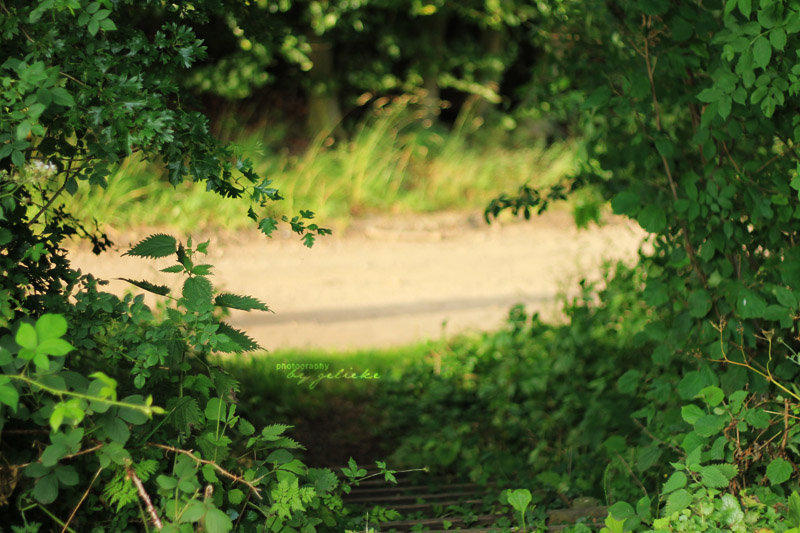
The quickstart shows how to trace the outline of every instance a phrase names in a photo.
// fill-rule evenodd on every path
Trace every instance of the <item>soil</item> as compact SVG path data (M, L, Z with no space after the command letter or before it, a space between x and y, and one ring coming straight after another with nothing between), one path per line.
M208 262L214 265L214 284L227 291L255 296L266 302L275 313L234 313L230 320L270 350L292 348L354 349L393 346L462 332L496 328L507 315L510 306L520 302L550 318L558 318L558 294L573 292L581 276L599 280L602 262L609 259L634 260L644 234L636 224L611 216L603 225L578 230L567 213L555 211L528 221L512 220L486 225L478 213L463 213L367 218L352 223L347 229L321 239L310 250L301 245L296 235L281 234L269 240L256 232L218 233L206 232L193 235L196 243L210 238ZM158 272L173 260L150 261L121 255L128 246L143 235L117 234L115 249L98 257L79 245L69 252L74 265L101 278L110 279L109 291L121 294L131 286L117 278L134 278L179 287L181 277Z

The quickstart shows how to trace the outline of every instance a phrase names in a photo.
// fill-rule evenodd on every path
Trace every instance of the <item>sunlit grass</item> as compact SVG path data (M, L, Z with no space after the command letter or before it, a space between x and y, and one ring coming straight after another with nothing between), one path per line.
M451 131L429 126L423 117L403 101L375 107L372 114L359 125L349 140L333 142L330 137L320 135L301 154L291 154L281 148L271 130L252 132L235 140L239 149L254 162L258 172L271 178L286 199L272 205L273 215L293 215L300 209L311 209L323 223L341 222L355 216L373 213L407 213L462 209L479 209L499 193L513 190L525 183L547 185L564 176L574 165L573 149L568 142L545 147L542 143L513 147L500 131L482 129L480 118L465 116ZM210 227L234 229L248 225L246 201L223 199L205 190L203 184L186 183L174 188L164 180L158 167L133 158L126 161L104 189L98 187L82 190L71 200L74 212L83 219L95 218L119 229L144 226L172 228L182 230Z

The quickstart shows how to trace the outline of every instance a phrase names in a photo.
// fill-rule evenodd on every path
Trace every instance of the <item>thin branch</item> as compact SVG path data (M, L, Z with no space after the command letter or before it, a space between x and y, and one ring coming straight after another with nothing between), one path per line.
M153 443L149 443L150 446L168 451L185 455L189 457L199 464L205 464L209 465L222 475L236 482L247 486L258 499L262 499L259 489L251 482L226 470L213 461L203 459L194 454L191 450L186 450L167 445Z
M62 185L51 197L41 208L34 216L28 224L33 224L53 203L58 196L65 190L72 176L69 175L69 169L64 179L64 183Z
M146 508L156 529L160 531L163 527L162 523L140 479L135 472L130 466L126 466L126 477L132 481L136 487L140 498L145 505Z
M102 465L96 472L93 477L89 485L81 498L73 510L63 527L60 533L66 533L69 525L73 519L77 512L80 507L83 503L87 497L94 483L103 469Z
M67 460L93 452L101 448L105 445L103 442L92 447L79 451L75 453L64 456L59 460ZM23 468L31 464L31 462L12 466L19 468Z

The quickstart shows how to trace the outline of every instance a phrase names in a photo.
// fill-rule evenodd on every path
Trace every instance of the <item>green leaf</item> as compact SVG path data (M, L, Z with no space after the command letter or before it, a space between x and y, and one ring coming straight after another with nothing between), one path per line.
M37 345L37 335L35 329L29 323L23 322L20 325L16 334L15 339L16 343L24 348L35 350Z
M693 425L702 417L706 414L701 408L694 404L689 404L681 407L681 415L683 419L688 423Z
M703 398L710 407L714 407L720 404L724 399L724 392L719 387L713 386L708 386L701 390L698 394L699 397Z
M785 459L781 458L775 458L768 464L766 471L766 475L772 485L778 485L784 483L789 480L793 472L793 469L791 463Z
M170 292L170 288L164 285L157 285L144 280L137 280L126 278L118 278L120 279L149 292L159 295L164 296L168 295Z
M667 223L666 216L662 208L657 205L650 204L643 208L637 218L637 220L644 230L653 233L661 233L666 227Z
M75 105L74 99L70 93L65 88L61 87L56 87L51 89L51 95L54 102L59 105L66 107L71 107Z
M140 257L153 258L159 258L166 257L176 252L177 248L177 243L174 237L164 234L154 234L141 241L130 249L123 255L128 255Z
M19 394L15 387L10 383L4 383L0 385L0 403L4 404L10 407L12 410L16 412L18 406Z
M40 342L37 347L37 352L40 353L57 357L60 357L65 355L75 348L70 343L63 339L57 338L52 338Z
M642 203L638 195L630 191L624 191L614 196L611 202L612 209L615 214L619 214L631 216Z
M217 333L224 335L231 341L231 345L223 348L229 352L245 352L255 350L260 348L259 344L245 333L242 331L235 328L224 322L220 322ZM218 349L222 350L223 346Z
M182 291L182 296L187 309L197 311L201 311L211 306L212 287L210 282L205 277L190 277L185 280Z
M730 480L717 465L700 466L699 472L701 477L701 481L706 487L715 488L723 488L728 486Z
M227 416L227 407L224 401L219 398L211 398L207 403L204 413L207 419L215 421L221 420L225 420Z
M517 489L515 490L508 490L507 497L508 503L517 511L521 513L525 512L532 499L532 496L529 490L525 489Z
M709 312L712 306L711 298L708 292L704 290L695 290L689 297L688 303L689 305L689 314L695 318L702 318Z
M233 524L230 518L224 512L219 509L211 507L207 510L203 519L203 523L205 527L205 531L209 533L226 533L233 528Z
M726 426L730 419L723 415L704 415L695 422L694 426L697 433L704 437L709 437L721 433L724 427Z
M794 527L800 527L800 495L797 491L793 491L787 500L788 513Z
M243 501L244 497L244 493L239 489L232 489L227 492L228 502L233 505L239 505Z
M744 17L749 18L751 13L751 0L737 0L738 9Z
M51 473L37 480L33 489L32 494L37 501L42 504L49 504L53 502L58 495L58 481L55 474Z
M325 494L335 489L338 485L339 481L335 473L329 469L325 468L310 468L308 471L308 476L309 480L314 486L318 494Z
M692 495L685 489L679 489L669 495L667 502L663 510L663 516L668 517L675 513L684 509L690 505L692 501Z
M277 440L281 437L283 433L293 426L282 424L273 424L263 428L261 434L262 438L269 441L273 441Z
M776 51L782 51L785 47L787 43L787 36L785 30L780 27L772 29L769 35L769 39L771 44Z
M619 379L617 383L617 389L624 394L631 394L635 392L641 379L642 372L635 369L631 369L623 374Z
M765 68L770 62L772 51L772 47L769 41L763 36L758 36L753 43L753 55L756 67Z
M252 296L245 296L228 293L222 293L215 297L214 303L218 306L248 311L251 310L256 310L269 311L268 306Z
M609 507L608 511L610 515L614 517L615 519L623 521L636 515L632 506L628 503L623 501L619 501Z
M63 316L55 314L44 314L36 321L35 328L39 341L61 337L67 332L67 324L66 320Z
M670 477L664 485L662 491L665 494L669 493L686 486L688 480L686 474L680 471L675 471Z

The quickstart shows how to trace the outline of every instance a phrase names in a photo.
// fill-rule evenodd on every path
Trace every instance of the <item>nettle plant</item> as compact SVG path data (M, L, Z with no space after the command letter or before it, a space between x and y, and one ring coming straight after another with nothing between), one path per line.
M356 527L365 517L349 517L343 507L341 493L368 474L353 462L343 470L343 483L332 470L308 468L297 458L301 445L283 434L290 426L275 424L259 429L236 413L237 382L213 363L218 354L252 350L258 345L245 334L219 320L220 309L268 310L257 298L215 291L208 278L212 266L194 263L209 243L183 245L169 235L157 234L130 248L128 255L150 258L176 257L176 264L161 270L186 276L177 295L169 287L131 279L133 284L170 301L161 318L144 305L142 296L119 298L97 291L97 282L89 277L80 279L86 290L76 294L76 303L61 315L45 314L32 323L22 321L13 336L2 338L0 400L6 406L0 414L4 441L4 504L13 496L24 528L31 528L42 513L66 529L117 531L137 522L164 531L229 531L236 525L272 530ZM55 503L61 494L73 506L70 515L59 515L64 506ZM75 368L106 368L83 377ZM393 473L380 463L380 474L392 481Z
M230 16L247 16L249 7L241 2L164 3L160 1L2 0L0 23L4 55L0 70L0 370L0 506L7 525L21 532L54 527L66 531L120 531L135 528L186 531L226 531L236 527L251 530L341 530L362 525L370 516L349 516L338 494L363 476L363 469L349 467L341 480L330 470L308 468L298 459L302 446L283 434L290 428L280 424L257 429L236 413L237 382L215 364L217 354L255 349L253 340L220 320L224 309L266 310L255 298L216 292L208 278L212 266L197 261L209 244L180 243L168 235L152 235L129 250L130 255L148 258L175 257L176 263L164 271L186 276L178 292L139 279L129 282L166 300L164 312L153 312L138 295L119 298L100 289L105 283L71 269L62 245L67 237L88 238L98 253L111 244L99 228L81 226L69 213L69 196L80 188L105 186L107 176L133 152L165 165L171 185L186 180L206 181L208 190L226 197L244 196L252 200L248 214L268 236L279 222L264 214L269 202L281 199L269 180L255 174L250 164L209 135L206 117L190 108L191 99L180 91L179 76L205 53L192 28L223 9ZM285 222L309 244L329 231L307 222L314 214L305 211ZM379 475L392 476L384 465Z
M589 187L610 201L615 212L632 218L651 234L639 265L646 278L643 298L652 311L640 339L654 344L649 368L632 370L618 385L650 400L651 405L631 414L646 429L637 440L623 442L638 456L649 455L678 464L679 472L708 490L732 493L743 503L749 490L761 503L784 497L797 487L798 429L798 317L800 313L800 167L800 118L795 107L800 86L800 8L796 3L768 0L665 1L643 0L632 2L556 2L541 41L550 55L552 83L561 92L549 101L552 107L583 101L579 119L585 160L579 175L548 194L534 194L528 190L490 206L489 215L504 208L522 210L540 207L547 199L581 187ZM672 486L658 500L658 512L675 518L693 508L691 495ZM644 511L636 519L653 520Z

